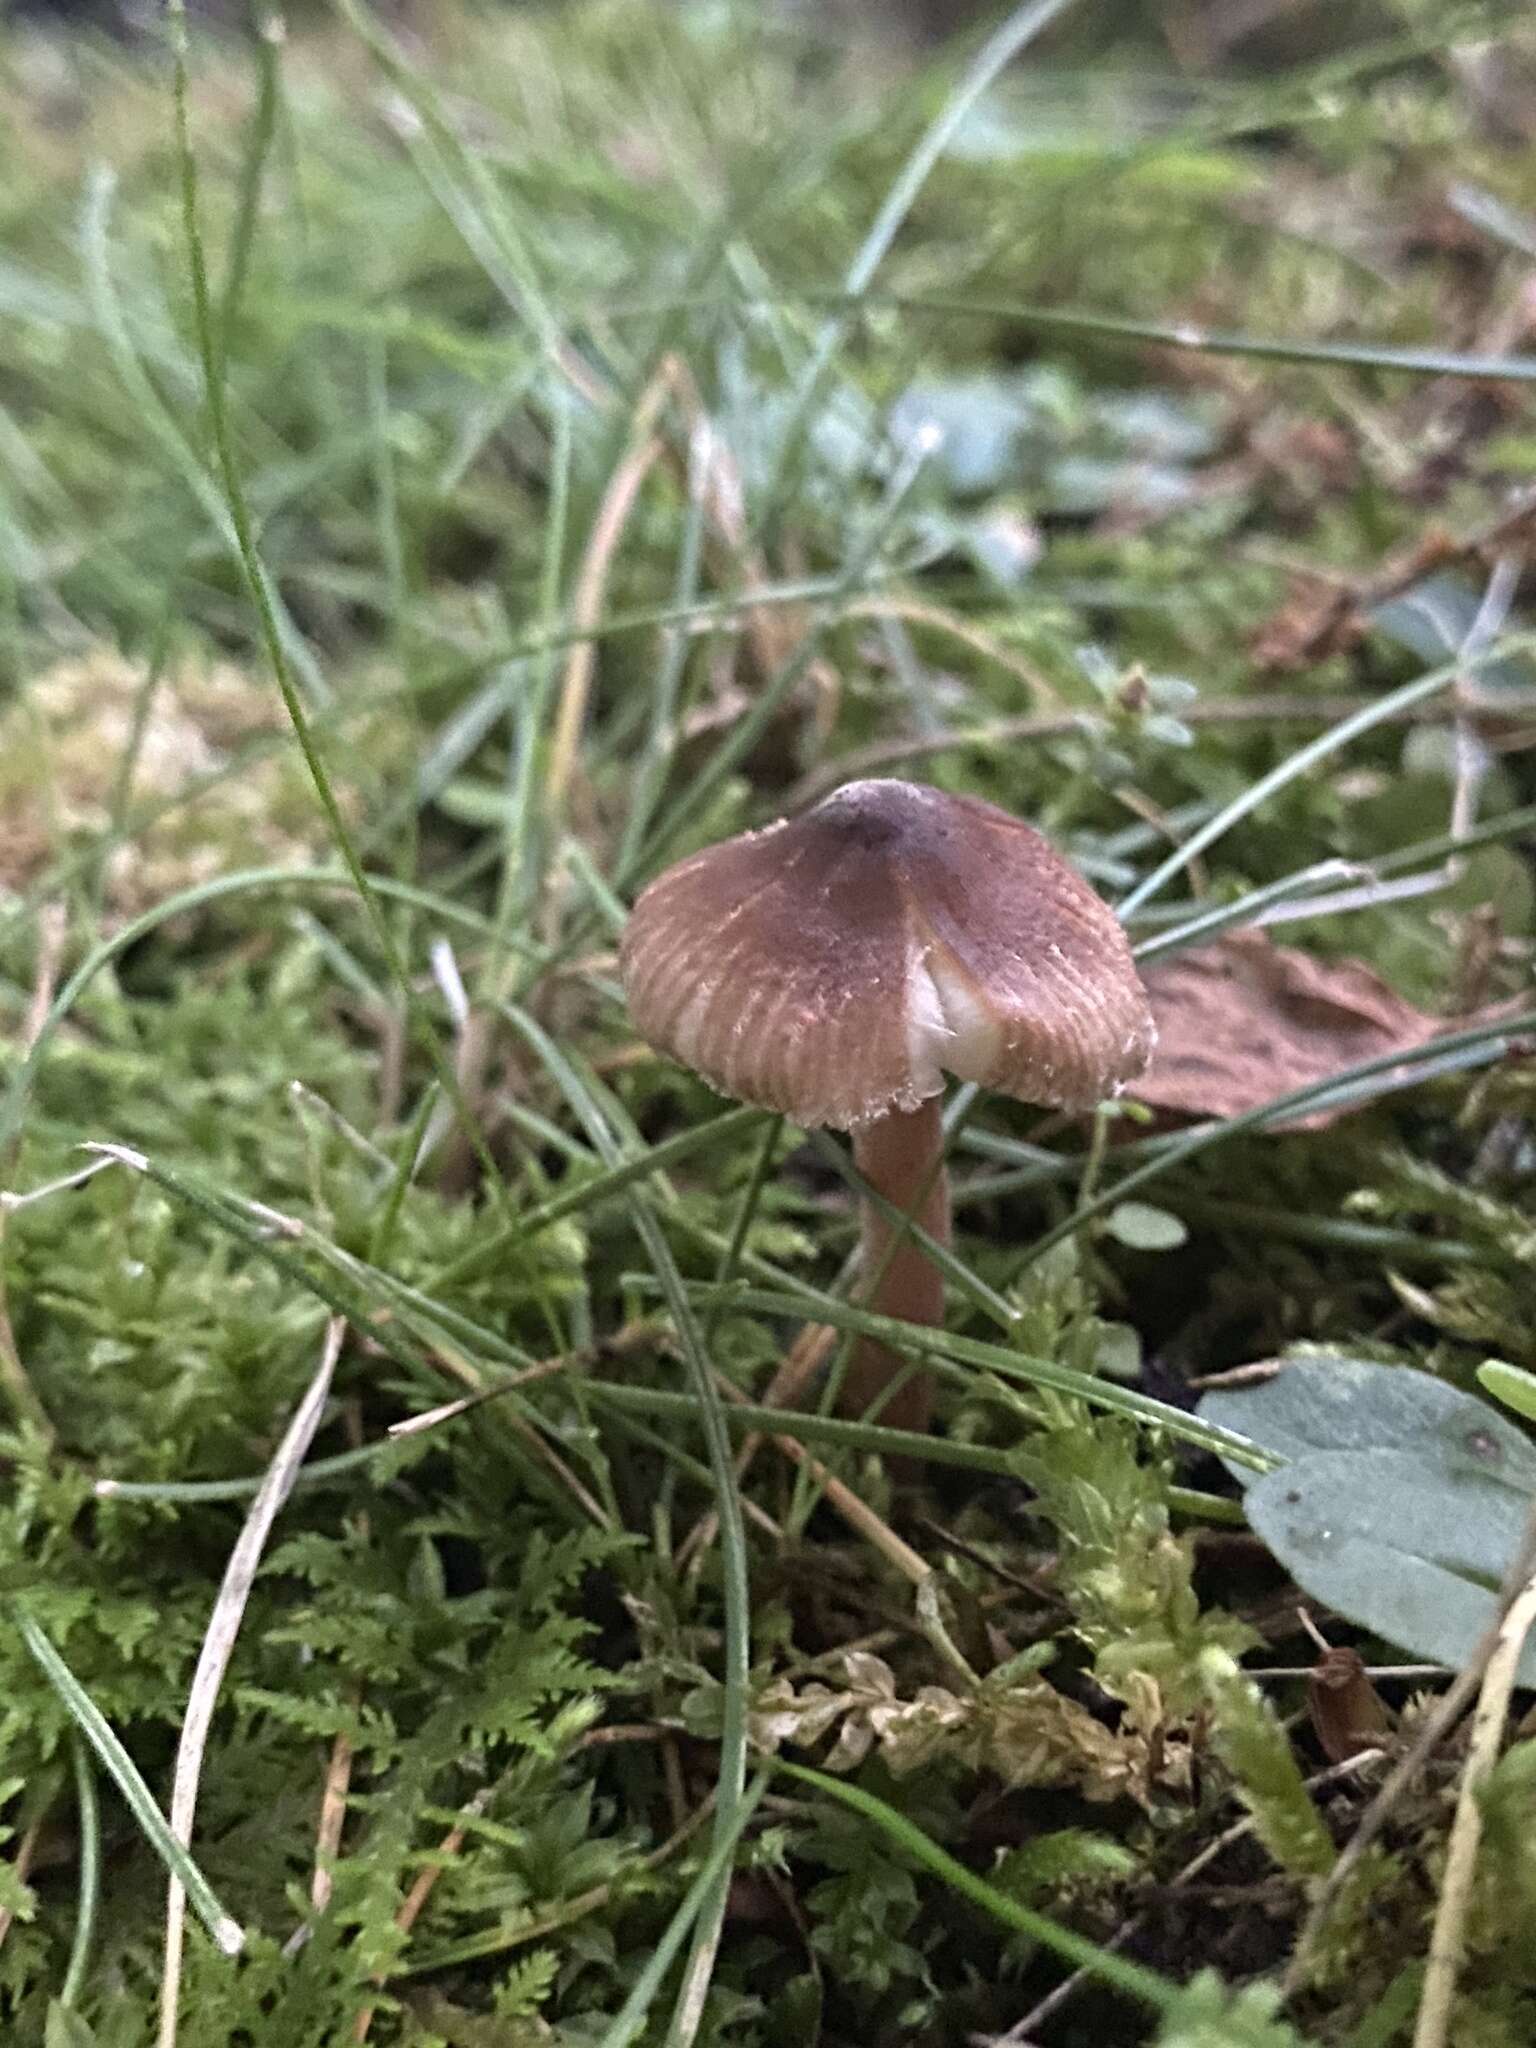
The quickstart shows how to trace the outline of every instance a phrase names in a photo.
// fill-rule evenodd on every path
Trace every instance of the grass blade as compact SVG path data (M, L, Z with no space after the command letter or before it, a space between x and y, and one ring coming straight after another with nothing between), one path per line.
M955 90L919 140L888 191L847 272L837 315L824 324L794 393L764 498L770 514L776 510L779 487L792 465L848 325L932 173L974 107L1025 47L1072 4L1072 0L1034 0L1013 10L980 47Z
M741 1834L766 1789L769 1777L765 1774L743 1792L729 1828L718 1828L707 1858L641 1972L619 2012L600 2038L598 2048L626 2048L643 2026L651 2006L687 1934L703 1914L712 1893L729 1874L730 1859Z
M727 1847L739 1831L747 1753L747 1694L750 1658L750 1589L745 1531L724 1409L714 1382L707 1346L670 1248L642 1190L633 1187L626 1197L680 1340L706 1446L719 1520L724 1601L726 1654L720 1764L712 1848L722 1853L717 1875L704 1894L687 1973L690 1979L713 1949L724 1913L729 1880ZM510 1003L503 1011L555 1078L606 1165L620 1165L621 1151L604 1108L589 1084L536 1020Z
M1398 713L1429 698L1479 668L1535 644L1530 636L1513 636L1468 658L1461 657L1388 693L1320 735L1250 785L1199 828L1123 898L1117 909L1122 920L1127 920L1236 823L1259 808L1271 796L1364 733Z
M77 1914L69 1959L58 2001L66 2007L77 2006L88 1970L100 1892L101 1862L100 1811L90 1753L82 1736L76 1732L72 1742L80 1852Z
M132 1758L38 1622L20 1605L11 1610L26 1646L49 1680L84 1737L121 1790L137 1824L172 1876L184 1886L187 1898L217 1947L228 1957L238 1956L244 1946L245 1934L237 1920L227 1912L185 1847L177 1840Z
M889 1805L853 1783L798 1765L779 1761L777 1770L834 1800L871 1822L895 1847L1012 1932L1023 1934L1114 1990L1158 2012L1170 2010L1178 1995L1177 1988L1159 1975L1057 1924L977 1876Z

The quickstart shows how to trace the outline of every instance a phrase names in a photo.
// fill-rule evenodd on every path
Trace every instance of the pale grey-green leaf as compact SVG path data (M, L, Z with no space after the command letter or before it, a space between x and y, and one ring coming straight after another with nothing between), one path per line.
M1499 1587L1520 1544L1531 1504L1530 1487L1511 1484L1452 1447L1437 1462L1432 1439L1428 1456L1413 1448L1314 1452L1250 1485L1245 1504L1250 1523L1303 1589L1347 1619L1411 1653L1458 1668L1470 1657L1496 1614ZM1536 1686L1536 1643L1528 1643L1519 1667L1519 1683Z
M1188 1232L1181 1219L1164 1208L1132 1200L1117 1204L1105 1218L1105 1227L1116 1240L1129 1248L1146 1251L1173 1250L1187 1241Z
M1449 1480L1460 1474L1496 1476L1528 1492L1536 1491L1536 1447L1515 1425L1488 1404L1415 1369L1330 1354L1316 1354L1289 1362L1273 1379L1257 1387L1213 1392L1199 1405L1203 1419L1237 1431L1290 1462L1317 1452L1395 1449L1417 1453L1423 1467ZM1241 1480L1250 1475L1231 1467Z

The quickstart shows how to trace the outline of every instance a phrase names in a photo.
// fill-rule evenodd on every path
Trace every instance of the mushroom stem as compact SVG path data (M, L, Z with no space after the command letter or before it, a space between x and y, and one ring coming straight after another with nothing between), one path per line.
M938 1242L949 1245L951 1208L943 1157L944 1139L940 1096L936 1095L911 1112L893 1111L857 1129L853 1137L854 1162L870 1186ZM896 1224L866 1201L862 1221L860 1258L863 1302L873 1313L925 1324L939 1324L943 1313L943 1274L911 1236L897 1237ZM931 1374L923 1370L909 1371L904 1360L883 1343L862 1336L856 1340L844 1382L842 1401L846 1413L863 1414L880 1400L897 1376L907 1371L905 1382L878 1410L880 1423L921 1433L929 1427L933 1393Z

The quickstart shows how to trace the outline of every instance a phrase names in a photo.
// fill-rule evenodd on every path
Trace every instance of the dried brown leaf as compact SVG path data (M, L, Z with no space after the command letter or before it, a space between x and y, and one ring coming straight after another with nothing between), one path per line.
M1261 931L1243 931L1153 965L1144 976L1159 1034L1151 1066L1129 1091L1149 1106L1195 1117L1238 1115L1290 1091L1325 1082L1361 1062L1418 1047L1438 1035L1476 1020L1466 1017L1448 1019L1422 1012L1399 996L1362 962L1324 959L1272 943ZM1286 1128L1323 1128L1347 1112L1342 1107L1326 1107L1288 1121Z

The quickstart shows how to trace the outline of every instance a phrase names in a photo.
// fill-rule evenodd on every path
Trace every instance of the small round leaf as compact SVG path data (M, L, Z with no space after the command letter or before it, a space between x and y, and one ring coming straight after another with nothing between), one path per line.
M1107 1215L1106 1228L1116 1240L1130 1248L1143 1251L1163 1251L1177 1248L1187 1241L1188 1232L1182 1220L1167 1210L1137 1201L1127 1201L1116 1205Z

